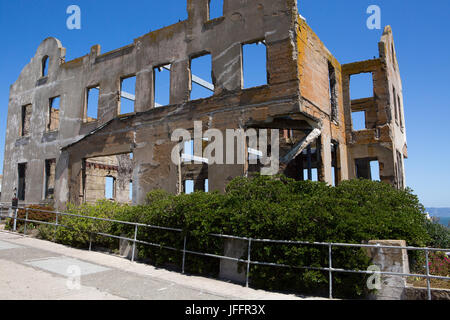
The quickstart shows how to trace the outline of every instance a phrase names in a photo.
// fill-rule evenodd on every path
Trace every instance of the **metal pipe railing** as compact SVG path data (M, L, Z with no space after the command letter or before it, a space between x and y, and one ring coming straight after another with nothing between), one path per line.
M55 241L57 229L61 227L78 231L68 226L59 223L59 216L73 217L78 218L115 223L132 226L134 226L134 238L129 238L100 232L88 231L83 231L89 233L89 249L91 252L92 246L92 236L95 235L128 241L133 243L131 260L134 262L135 258L136 244L140 244L153 246L174 251L182 252L182 273L185 274L185 264L186 254L190 254L233 261L247 264L246 281L246 287L250 286L249 285L250 265L258 265L322 271L327 271L329 274L329 298L333 299L333 273L375 274L408 277L413 277L426 278L428 299L431 300L431 284L430 279L450 280L450 277L431 275L429 268L429 251L434 252L441 251L450 252L450 249L421 247L360 244L336 243L283 240L260 239L220 234L209 234L209 236L221 238L248 241L247 260L214 254L189 250L187 248L187 236L185 235L183 239L183 249L168 246L149 242L138 239L138 228L143 227L183 233L183 229L158 226L146 224L103 218L80 215L60 212L26 208L14 208L10 206L0 206L2 209L6 208L11 209L15 212L12 217L6 216L0 213L0 217L4 217L14 219L13 232L17 232L17 221L24 221L24 237L27 233L27 223L34 223L55 226L53 241ZM350 270L342 269L333 267L332 258L332 251L333 247L376 248L421 251L425 251L426 263L426 274L418 274L395 272L378 271ZM328 267L296 266L267 262L251 261L251 250L253 242L299 245L307 245L324 246L328 247ZM35 212L39 212L55 214L55 223L28 219L30 210ZM25 219L18 217L18 209L25 209Z

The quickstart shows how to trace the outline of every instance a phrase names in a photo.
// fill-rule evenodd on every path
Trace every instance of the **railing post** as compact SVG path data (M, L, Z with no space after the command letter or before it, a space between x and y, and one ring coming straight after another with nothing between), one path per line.
M137 223L135 226L135 230L134 239L132 251L132 262L134 262L135 258L136 241L137 239L138 226Z
M430 279L429 266L429 253L428 249L425 249L426 257L426 264L427 282L427 286L428 300L432 300L431 293Z
M14 208L14 218L13 231L16 232L17 228L17 222L18 208L16 208L18 207Z
M56 239L56 235L58 226L58 222L59 212L56 212L55 228L54 229L53 241L54 243Z
M182 274L186 273L185 272L185 260L186 250L187 236L184 236L184 243L183 250L182 267Z
M333 284L332 273L332 245L333 244L329 243L329 298L332 299L333 297L332 282Z
M249 287L249 275L250 267L251 251L251 243L252 239L250 237L248 247L248 254L247 265L246 282L246 287Z
M89 235L89 251L93 250L92 249L92 232L90 232Z
M26 236L27 230L28 213L28 208L25 208L25 217L24 232L24 236Z

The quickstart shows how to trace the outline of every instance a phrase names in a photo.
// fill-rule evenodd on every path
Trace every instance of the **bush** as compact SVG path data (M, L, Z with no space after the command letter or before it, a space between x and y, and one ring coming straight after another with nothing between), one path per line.
M96 245L106 248L113 248L117 247L117 241L111 238L99 236L91 236L92 233L111 233L114 223L110 222L63 215L59 215L58 223L64 226L57 229L54 233L55 227L51 226L44 226L40 227L40 237L46 239L53 239L57 242L62 244L69 245L80 248L88 248L91 238ZM128 206L105 200L101 200L94 204L84 204L80 206L76 206L69 204L66 213L77 215L110 219L114 219L127 209Z
M30 220L41 221L45 222L54 223L56 215L51 212L55 211L53 207L48 206L32 205L26 206L28 213L28 219ZM17 218L22 219L26 219L26 210L23 208L17 210ZM21 220L17 220L16 226L18 230L23 228L25 222ZM10 219L8 223L8 229L13 229L14 219ZM29 229L33 228L34 224L27 223L27 228ZM36 223L38 226L43 224ZM44 212L49 210L50 212Z
M138 239L179 249L183 249L183 240L186 235L188 250L223 255L223 239L207 236L211 233L225 234L256 238L292 240L312 242L340 242L360 244L369 240L386 239L397 239L406 240L408 245L423 246L432 241L427 232L424 208L410 190L397 190L384 183L365 180L346 181L333 188L324 183L306 181L298 182L283 176L272 177L257 176L253 178L236 178L228 186L225 194L197 192L187 195L174 196L162 191L155 191L148 194L146 204L139 206L120 205L105 201L96 204L69 208L69 212L152 225L183 229L182 233L139 226ZM250 275L252 286L272 290L292 290L301 293L328 294L328 273L320 271L252 265ZM263 242L252 242L251 261L270 262L298 266L328 267L328 246L272 244ZM63 222L70 225L74 231L59 228L57 240L63 243L86 246L89 241L89 231L104 232L134 238L134 226L89 221L85 219L65 217ZM366 293L366 275L333 273L334 297L359 297ZM355 248L335 248L333 250L333 267L357 270L366 270L370 263L366 250ZM181 266L182 253L157 247L138 244L139 256L157 265ZM218 275L220 260L187 254L186 270L191 273L207 275Z
M282 176L274 178L258 176L252 179L236 178L228 185L225 195L199 192L188 195L172 196L160 191L150 193L147 198L149 203L143 206L131 208L124 220L183 229L183 233L140 229L139 239L182 248L184 235L188 235L188 249L223 255L223 240L206 235L212 232L256 238L293 240L315 242L340 242L360 244L369 240L384 239L401 239L414 246L424 246L429 240L425 227L424 209L410 190L397 190L384 183L365 180L347 181L335 188L319 182L297 182ZM253 286L272 290L289 288L304 293L326 293L328 289L328 276L327 272L259 266L251 266L251 281ZM252 246L252 260L300 266L328 267L328 247L283 245L254 242ZM337 268L366 270L370 263L365 250L352 248L333 248L333 265ZM336 296L355 297L365 294L365 277L361 275L352 275L336 273L333 278ZM194 273L217 275L219 260L189 255L186 264L187 270ZM181 256L171 251L140 245L140 254L158 264L172 263L181 264ZM132 230L122 230L132 237Z
M188 235L188 250L218 254L223 254L223 248L220 240L206 235L210 233L220 233L225 223L219 209L222 205L224 196L217 193L210 193L198 192L188 195L173 196L158 190L147 195L147 205L131 207L118 219L125 221L137 222L150 225L182 229L184 232L169 231L146 227L138 227L138 239L179 249L183 249L184 235ZM182 253L152 246L138 244L139 258L148 259L157 266L168 265L180 269L182 258ZM208 275L217 275L220 260L187 255L186 271ZM116 234L125 234L130 238L134 238L134 226L117 225Z
M415 196L409 190L399 191L384 183L365 180L344 181L336 189L320 182L297 182L281 177L277 179L266 177L259 177L253 180L239 178L233 181L227 189L228 197L227 209L232 217L232 233L250 237L294 240L316 242L340 242L360 244L368 240L385 239L404 239L410 245L425 245L427 237L424 227L424 210ZM269 286L269 289L302 288L305 293L318 288L325 292L328 288L328 273L316 271L287 270L255 266L252 270L252 284L262 288ZM252 257L258 261L265 261L281 263L303 266L328 266L328 251L326 247L308 246L287 246L258 244L259 248L253 246ZM337 268L366 270L370 262L364 249L349 248L333 248L333 266ZM364 276L336 273L334 277L336 295L346 297L364 294L365 282Z
M434 252L430 254L429 260L430 274L448 277L449 275L450 277L450 258L443 252Z
M441 248L445 249L450 248L450 229L436 222L428 221L427 220L426 225L427 232L430 238L430 240L427 245L431 247L437 248Z

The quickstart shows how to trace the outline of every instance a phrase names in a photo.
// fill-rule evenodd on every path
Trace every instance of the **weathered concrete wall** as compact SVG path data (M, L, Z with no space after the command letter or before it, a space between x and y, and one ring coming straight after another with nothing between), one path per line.
M366 159L367 161L378 160L380 168L380 179L399 188L405 188L404 159L407 155L406 133L404 127L405 122L402 95L402 87L398 63L395 53L392 31L388 25L385 29L379 45L380 58L343 65L343 93L344 97L346 132L348 148L349 170L349 178L357 178L355 163L356 159ZM373 77L373 96L351 101L350 96L350 76L362 73L371 73ZM353 111L366 111L366 129L358 131L353 130L352 115Z
M296 10L295 2L291 0L261 1L258 5L231 0L225 2L224 17L213 20L207 20L208 0L194 1L188 0L189 19L138 38L131 45L102 55L99 46L94 46L88 55L68 62L64 62L65 50L57 39L49 38L43 42L31 62L23 71L17 82L11 87L8 128L5 154L12 160L5 167L5 179L11 187L17 179L16 162L28 162L27 191L28 202L41 202L43 164L41 160L49 156L59 160L60 148L78 140L91 131L119 115L120 107L118 96L121 78L136 74L136 113L154 111L153 68L172 62L171 81L171 111L182 109L192 110L196 104L188 103L190 90L189 71L190 59L205 52L211 53L215 98L221 94L230 96L227 102L221 101L217 109L234 105L243 110L249 105L278 99L291 107L296 104L296 69L292 58L293 40L289 32L295 24ZM155 110L153 114L164 129L158 132L152 128L138 131L132 142L136 144L136 175L138 199L147 191L158 187L175 191L173 179L167 179L173 173L167 157L173 144L167 142L169 126L161 118L168 110ZM274 86L249 91L245 94L231 95L233 91L240 92L242 87L241 56L241 45L263 39L267 42L269 83ZM45 133L48 98L61 96L60 128L57 132ZM98 121L85 123L86 89L98 85L100 89ZM19 140L15 129L20 121L20 107L31 103L33 107L30 136ZM62 180L57 184L69 184L69 173L59 164L57 176ZM66 194L68 186L56 188L56 198L62 202L70 199ZM48 76L42 77L41 70L43 56L49 56ZM210 125L219 128L229 128L230 124L213 121ZM212 188L222 189L219 182L212 179ZM189 119L186 124L178 123L176 127L187 127L194 119ZM7 190L5 197L10 198L13 190ZM243 124L236 120L234 128ZM113 153L97 152L101 155L110 155ZM229 176L242 173L240 169ZM205 113L204 121L210 120ZM156 137L152 142L149 137Z
M56 159L54 199L60 208L68 201L79 203L86 200L83 178L83 164L85 159L133 153L133 168L128 176L120 181L125 195L129 180L133 180L133 203L142 203L150 190L161 189L174 193L182 192L185 179L194 179L198 190L205 179L209 179L209 190L223 191L230 180L249 171L249 165L182 165L181 169L171 161L171 151L176 144L169 139L175 129L183 128L193 132L194 121L202 121L203 130L211 129L264 128L280 130L282 157L314 129L321 129L321 136L309 145L313 149L312 164L318 171L319 180L333 183L333 165L337 176L336 182L354 177L355 156L385 158L382 171L383 180L401 186L403 172L397 162L402 162L406 152L405 138L386 122L391 103L387 83L392 82L401 94L401 87L398 65L392 66L387 49L393 41L390 29L386 29L380 47L380 58L367 63L341 66L299 15L295 0L265 0L257 1L224 0L224 16L213 20L208 19L208 0L187 0L188 19L137 38L128 46L103 54L99 45L93 46L87 55L71 61L65 61L65 50L57 39L49 38L43 41L31 61L11 87L6 138L2 201L10 201L18 180L17 163L27 163L26 202L35 203L45 200L43 176L46 159ZM242 45L264 40L267 51L267 85L243 90ZM191 101L191 59L206 53L211 54L214 92L210 98ZM376 74L376 98L372 103L367 101L351 102L348 95L348 77L353 72L359 72L365 67ZM170 64L170 105L155 109L154 68ZM121 80L136 75L134 113L121 116ZM372 131L352 132L350 108L361 108L365 104L369 104L372 111L367 121ZM298 179L304 179L303 169L309 163L303 155L282 167L282 171ZM87 118L87 91L99 86L97 119ZM49 109L49 100L55 97L60 97L59 110ZM48 56L48 75L42 75L42 60ZM22 116L28 117L25 134L21 135ZM402 150L400 157L395 153Z
M330 145L332 140L337 143L339 149L337 163L337 181L348 180L347 155L347 147L345 127L344 108L341 65L333 56L305 21L298 17L297 41L299 58L298 63L301 97L302 95L302 110L313 118L318 119L322 131L321 140L321 144L323 148L321 160L322 161L321 176L321 180L332 184L331 152ZM331 65L334 69L335 83L335 89L336 109L333 113L330 96L330 85L329 68Z
M110 177L114 178L114 183L112 187L112 200L122 203L127 203L131 202L129 198L130 192L129 188L132 177L132 173L133 169L132 162L128 155L118 155L120 156L115 156L92 158L86 159L85 163L84 180L84 198L84 202L95 203L97 200L106 199L106 177Z
M369 248L368 251L373 263L379 267L381 272L409 273L409 264L407 250L405 249L381 248ZM406 277L391 275L381 275L381 289L375 294L374 298L378 300L400 300L404 293L406 286ZM406 242L403 240L373 240L368 243L373 245L406 247Z
M226 259L221 259L220 264L220 268L219 277L226 280L230 280L236 283L246 284L246 267L239 269L239 264L238 262ZM241 240L237 239L224 239L224 256L239 259L247 255L248 251L248 241Z

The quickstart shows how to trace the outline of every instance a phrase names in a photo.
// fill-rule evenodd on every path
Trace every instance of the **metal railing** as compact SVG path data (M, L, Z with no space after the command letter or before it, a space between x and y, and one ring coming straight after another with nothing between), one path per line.
M183 229L158 226L132 222L81 215L22 207L15 208L0 204L0 217L14 219L13 231L17 233L17 221L24 221L24 228L23 235L26 236L27 232L27 223L32 223L49 225L55 227L55 235L58 228L61 227L74 230L73 228L59 223L59 218L64 216L108 222L134 226L134 238L129 238L100 232L86 231L90 235L89 246L89 252L92 248L92 236L95 235L128 241L133 243L132 249L131 262L135 261L136 244L140 244L162 248L175 251L182 252L182 264L181 268L183 275L185 271L186 254L190 254L239 262L246 264L246 287L249 286L250 265L257 265L277 267L284 267L309 270L324 271L329 272L329 298L333 299L333 273L342 273L390 275L393 276L426 278L427 282L427 292L428 300L432 300L430 279L450 280L449 276L438 276L430 274L429 257L429 252L445 252L450 253L450 249L404 246L397 246L360 244L318 242L262 239L234 236L221 234L209 234L209 236L226 239L242 240L248 242L247 259L242 259L208 253L189 250L187 248L187 236L185 235L183 239L183 249L163 245L137 239L139 227L143 227L182 233ZM339 268L334 268L332 261L332 253L333 247L367 248L421 251L425 251L426 267L426 274L420 274L382 271L350 270ZM259 243L268 243L298 245L312 245L328 247L328 267L296 266L282 264L269 262L251 261L251 253L252 243ZM29 211L55 214L55 223L28 219ZM19 209L25 210L25 219L19 218L18 213ZM3 214L5 208L13 211L12 216Z

